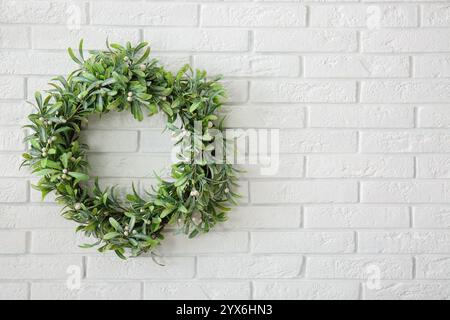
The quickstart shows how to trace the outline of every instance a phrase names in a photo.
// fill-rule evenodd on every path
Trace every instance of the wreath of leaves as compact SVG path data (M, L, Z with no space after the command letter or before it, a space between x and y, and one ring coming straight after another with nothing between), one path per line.
M217 223L226 220L226 214L239 195L231 191L237 184L237 170L226 162L222 164L190 161L181 161L171 165L171 179L165 180L158 177L157 187L143 197L138 194L133 186L133 193L126 196L126 201L119 199L115 187L100 189L97 178L92 186L89 182L87 152L88 146L79 142L80 133L89 116L93 114L104 114L109 112L130 110L136 120L143 120L145 111L151 116L162 111L167 117L167 129L177 136L194 136L194 122L202 123L203 135L198 137L194 147L187 150L193 160L198 152L213 149L214 138L210 133L213 129L223 131L223 118L216 115L226 94L217 78L209 80L204 71L193 71L188 64L175 75L163 68L155 59L149 60L150 50L146 42L133 47L129 42L125 46L107 43L107 51L91 51L89 57L85 59L81 40L77 56L72 49L68 49L69 56L80 66L66 78L60 76L53 79L44 98L38 91L35 96L37 111L29 115L30 124L25 127L30 131L25 140L29 143L29 151L23 155L24 159L23 165L31 167L33 173L42 177L34 188L42 192L43 198L53 190L56 195L56 201L64 205L62 216L78 223L77 231L98 239L95 243L81 246L88 248L98 246L100 252L112 250L124 260L128 255L135 256L152 251L164 238L162 232L167 224L178 224L181 230L192 238L200 233L207 232ZM179 159L184 159L187 154L179 154Z

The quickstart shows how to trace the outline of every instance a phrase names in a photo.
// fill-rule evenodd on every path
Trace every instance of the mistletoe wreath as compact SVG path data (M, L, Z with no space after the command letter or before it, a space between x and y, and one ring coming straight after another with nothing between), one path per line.
M237 183L237 170L226 161L213 162L198 158L198 154L205 151L215 153L214 144L220 138L212 134L213 130L223 132L223 118L217 115L225 95L224 89L218 82L219 78L209 80L204 71L193 71L188 64L175 75L163 68L155 59L149 60L150 50L146 42L133 47L129 42L125 46L107 43L107 51L91 51L89 57L84 59L82 40L79 46L79 55L69 48L69 56L80 66L66 78L60 76L53 79L44 98L38 91L35 96L37 111L29 115L30 124L25 126L31 132L25 139L29 144L29 151L23 155L24 159L23 165L31 167L33 172L41 178L34 188L42 192L43 198L53 190L56 195L56 201L64 205L62 216L78 223L77 231L97 239L95 243L81 246L87 248L99 246L99 252L112 251L125 260L126 255L137 256L154 250L164 239L162 232L168 224L178 224L181 230L191 238L201 233L208 232L215 224L226 220L226 214L239 195L231 191ZM176 138L176 144L181 144L188 138L189 143L176 155L179 160L171 166L170 180L157 177L159 183L153 190L140 197L133 184L133 193L126 196L126 201L119 199L114 187L101 189L96 178L94 185L89 182L87 152L88 146L79 141L81 131L90 115L107 113L114 110L118 112L130 110L136 120L143 121L145 110L151 115L161 112L167 116L167 128ZM201 134L194 128L200 126Z

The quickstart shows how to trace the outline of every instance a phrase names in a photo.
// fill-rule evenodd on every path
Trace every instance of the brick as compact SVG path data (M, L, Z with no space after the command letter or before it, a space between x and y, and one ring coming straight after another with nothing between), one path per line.
M226 102L229 103L239 103L246 102L248 99L248 81L244 80L225 80L221 82L221 83L225 89L227 96Z
M268 176L272 178L276 177L279 178L299 178L304 176L304 160L303 156L297 155L283 155L273 154L263 152L259 152L259 156L268 156L268 159L264 160L263 161L260 157L259 164L247 164L239 166L245 171L240 176L250 178L260 178L263 176Z
M80 245L87 244L91 244L97 241L95 238L90 238L81 233L75 233L73 229L66 229L68 230L34 231L31 234L31 253L47 254L60 253L58 254L71 253L83 253L96 252L95 249L84 249L79 247Z
M121 260L116 257L89 257L87 260L87 279L110 279L114 280L118 278L123 279L135 280L150 279L172 279L193 278L195 270L194 259L189 257L169 258L158 258L165 266L161 266L155 263L151 257L141 257L137 259Z
M165 3L160 2L156 3L138 3L119 1L118 2L112 1L96 1L91 4L91 20L94 25L121 25L126 26L130 25L153 26L193 26L197 25L197 5L193 4Z
M27 283L0 283L0 299L3 300L26 300L28 297L28 291L29 291Z
M321 156L307 156L307 177L316 178L357 178L361 177L366 178L413 178L414 174L414 161L413 157L400 157L353 155L337 156Z
M206 281L190 281L188 282L145 282L144 287L144 299L153 300L162 300L183 299L187 297L193 300L209 300L250 299L250 285L246 282L228 282Z
M419 107L417 111L418 115L418 126L426 128L445 128L450 127L450 111L447 106L433 105L434 106Z
M291 231L287 232L253 232L251 235L252 252L257 253L349 253L354 252L355 245L353 232L319 232L302 231L296 232Z
M82 281L80 289L68 289L66 282L52 282L32 283L31 288L31 299L34 300L115 300L139 300L141 297L141 283L125 282L97 282L93 283Z
M20 125L24 125L28 122L27 117L31 111L31 106L27 105L23 103L11 102L0 102L0 111L2 114L0 118L0 125L11 125L15 126ZM14 85L15 81L12 81L12 85ZM23 96L23 91L22 94Z
M408 228L410 224L409 211L407 207L386 207L348 206L308 206L304 208L304 222L305 228L372 228Z
M86 19L85 10L85 5L83 2L79 3L72 1L52 1L18 0L5 0L0 3L0 23L11 24L17 23L38 24L64 24L70 26L74 23L81 24L85 23Z
M306 112L304 108L298 106L270 105L272 106L259 105L255 106L249 105L243 106L229 106L225 107L222 113L227 116L225 123L226 127L239 128L303 128L305 125Z
M415 253L419 254L444 253L450 253L450 232L446 230L447 231L393 231L389 232L383 231L373 231L359 232L358 237L358 251L362 253L393 253L398 254Z
M450 51L450 30L446 29L420 29L398 30L380 30L362 31L361 42L363 52L446 52Z
M78 48L78 44L81 38L84 40L84 48L87 50L106 50L106 38L111 43L125 43L129 41L136 44L139 40L139 29L102 27L89 27L83 26L78 29L71 30L66 27L44 26L37 26L32 28L32 47L35 49L66 49L70 47L74 48Z
M208 70L209 75L218 75L238 77L257 77L276 76L297 77L300 73L300 61L299 57L292 55L219 55L194 55L194 63L197 68Z
M413 152L417 153L432 152L450 152L450 137L447 131L441 130L417 130L415 131L385 131L361 132L361 147L363 152L379 152L402 153L408 153Z
M450 77L450 55L432 55L430 56L414 56L414 76L418 78L446 78Z
M18 254L26 252L26 233L17 231L0 231L0 242L3 244L0 248L0 254Z
M21 154L0 154L0 177L26 177L30 176L31 172L30 172L29 168L24 167L20 168L20 166L24 159Z
M307 30L291 29L287 30L265 29L265 30L255 30L255 48L257 52L355 52L357 49L357 37L356 32L347 30Z
M81 137L82 141L88 145L91 152L134 152L138 149L137 143L138 135L136 131L128 131L90 130L86 130L88 131L83 131Z
M265 228L269 229L282 228L299 228L301 221L301 211L299 207L283 207L275 206L271 207L263 206L247 206L245 207L234 207L232 211L228 214L229 220L222 226L226 228L238 229L242 228L251 229Z
M145 38L151 40L151 45L154 51L190 51L199 52L246 51L248 48L248 31L242 30L220 29L191 29L187 28L183 29L157 29L153 28L144 30L144 34Z
M413 226L416 228L450 228L450 207L442 206L428 206L422 207L423 206L413 208Z
M92 170L90 171L92 176L109 177L132 178L152 177L154 171L158 173L164 172L170 164L170 155L157 155L153 154L149 155L112 154L111 154L106 153L101 155L90 155L89 160Z
M442 3L440 4L429 4L423 6L423 26L428 27L446 27L450 26L450 9L447 3Z
M414 126L414 111L412 106L405 106L365 105L333 105L329 106L325 105L318 105L309 107L309 124L311 127L330 128L406 128L410 128Z
M0 76L0 92L2 99L20 99L24 98L24 89L25 79L18 77ZM2 102L0 105L0 110L4 110L8 106L17 105L17 103L10 103ZM8 115L2 115L2 118L0 121L4 121L3 118Z
M440 155L423 155L418 157L417 158L417 176L420 178L431 178L435 179L444 178L448 178L450 175L450 156Z
M416 257L416 279L450 279L450 256L445 256L437 255L439 256L424 255Z
M306 25L306 7L295 4L213 4L209 5L202 6L202 13L201 17L203 26L216 26L249 27L301 27Z
M0 74L21 75L53 75L68 74L71 70L75 69L75 64L66 53L54 52L30 51L12 51L9 50L0 52Z
M29 27L21 26L2 26L0 29L0 37L1 41L0 44L0 48L16 49L20 49L29 48L30 44L30 34Z
M68 268L74 266L82 268L82 258L74 256L40 256L26 255L28 256L10 257L0 257L0 263L2 267L0 270L0 279L32 280L51 279L58 279L65 280L69 274L67 272Z
M369 103L444 103L450 99L450 81L442 80L428 81L413 80L415 81L404 81L386 80L384 81L363 81L361 87L361 101Z
M337 6L311 6L310 13L310 26L315 27L332 27L336 28L357 27L361 28L400 27L414 27L418 25L417 6L391 5L377 5L375 12L373 5L345 5L341 4Z
M375 203L423 203L444 202L446 203L450 201L450 196L448 192L450 187L448 183L444 182L418 181L412 181L398 182L383 181L379 182L362 182L361 191L362 189L362 202Z
M41 94L45 95L44 91L50 89L51 87L49 84L50 80L51 80L49 76L31 76L26 78L26 85L27 89L26 96L27 100L32 102L34 103L35 98L35 94L38 90Z
M363 293L364 299L371 300L448 300L450 297L450 282L445 281L439 282L427 282L419 281L399 282L390 281L384 282L381 283L381 288L377 289L369 289L364 286L363 289Z
M198 277L203 278L225 278L232 279L237 278L241 279L266 278L273 278L277 279L284 278L295 278L299 276L301 272L303 264L303 258L300 256L291 256L278 255L274 256L241 256L219 257L199 257Z
M15 179L0 179L0 202L13 203L18 202L16 203L26 202L28 197L27 191L28 187L28 183L29 182Z
M174 143L172 140L171 134L167 131L164 132L160 129L154 129L152 130L144 130L140 132L140 151L145 152L151 152L160 153L158 152L166 153L170 153L174 147Z
M23 140L25 136L23 130L18 128L14 128L0 128L0 151L25 151L25 144Z
M352 203L357 201L358 188L356 182L338 181L276 181L257 181L251 182L251 194L252 202L258 204L291 203L339 203L348 202Z
M396 56L377 56L371 55L367 56L343 55L328 55L326 56L308 56L304 57L304 75L308 78L384 78L400 78L409 77L409 61L408 57Z
M381 279L412 279L413 265L412 257L376 257L358 256L352 257L340 256L338 257L311 257L307 259L306 277L314 279L359 279L361 280L370 278L372 269L370 268L377 268L380 272Z
M289 299L298 300L353 300L358 299L359 293L359 284L354 282L332 281L258 281L254 283L254 299L281 300Z
M197 237L189 240L185 234L175 234L171 233L165 235L164 245L160 250L165 253L170 254L181 254L204 253L233 253L248 252L248 232L221 232L215 231Z
M0 206L0 229L17 229L40 228L44 229L61 228L72 228L76 225L60 216L61 206L37 205L28 205L16 205L12 206L4 205Z
M175 73L177 72L184 66L191 63L191 58L189 54L173 54L164 53L160 54L153 54L149 57L157 59L161 65L165 67L167 70Z
M349 81L323 81L311 80L269 81L252 81L250 96L251 102L291 102L318 103L322 102L331 103L348 103L356 101L356 83Z

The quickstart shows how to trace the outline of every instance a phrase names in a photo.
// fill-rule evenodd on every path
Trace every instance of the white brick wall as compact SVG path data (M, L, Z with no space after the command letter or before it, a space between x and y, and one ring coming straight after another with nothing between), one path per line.
M450 81L450 0L132 0L4 0L0 2L0 299L349 299L450 299ZM229 221L207 235L191 241L170 234L160 251L164 267L155 264L149 256L122 262L110 254L104 255L77 247L87 240L74 234L74 225L60 217L51 196L44 204L30 185L37 180L27 170L17 170L24 147L22 126L31 108L24 101L32 98L35 90L47 88L46 82L54 75L65 74L74 68L64 50L84 37L87 49L103 49L106 37L115 42L149 40L155 56L174 71L187 62L212 74L224 74L231 101L225 108L230 128L280 128L280 170L273 176L260 176L259 166L247 165L242 180L243 203L232 211ZM130 115L109 114L100 120L93 118L83 138L91 145L92 172L100 176L102 184L119 184L121 190L129 190L133 180L141 190L154 182L153 173L169 165L170 138L160 130L165 122L158 116L137 124ZM69 266L80 267L82 280L80 290L68 290ZM373 269L381 278L377 287L373 288Z

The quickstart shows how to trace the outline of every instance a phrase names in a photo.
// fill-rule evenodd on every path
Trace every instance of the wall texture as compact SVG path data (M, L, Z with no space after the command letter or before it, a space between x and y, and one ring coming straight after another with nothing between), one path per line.
M0 298L32 299L45 298L129 299L210 298L275 299L450 299L450 293L450 100L450 2L446 0L335 0L223 1L217 0L161 1L1 0L0 5ZM161 250L165 267L157 266L149 256L123 262L112 256L79 249L77 245L86 241L74 235L74 225L59 216L59 208L49 198L44 204L30 186L35 181L26 169L19 171L24 119L31 109L25 102L53 76L66 73L74 67L64 50L84 38L89 49L103 49L106 37L116 42L150 40L155 55L174 70L188 62L213 74L223 74L230 93L230 127L280 128L281 167L276 176L263 176L251 168L243 177L241 191L245 196L240 207L233 211L228 222L209 234L195 240L170 235ZM159 129L164 122L159 119L137 123L128 115L111 114L99 121L91 121L85 138L91 146L92 173L102 177L102 184L118 183L125 189L134 181L144 188L153 182L150 173L167 165L171 142ZM81 269L81 290L69 290L66 282Z

